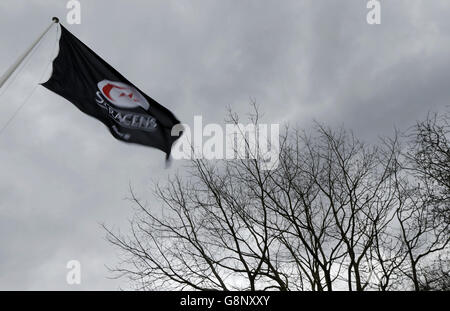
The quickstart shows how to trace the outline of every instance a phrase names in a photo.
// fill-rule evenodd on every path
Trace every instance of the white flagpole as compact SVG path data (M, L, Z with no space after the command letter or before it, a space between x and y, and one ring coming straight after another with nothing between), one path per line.
M51 28L54 24L59 23L59 19L53 16L52 21L52 22L46 29L30 47L23 55L19 57L17 61L1 76L0 81L0 88L2 87L9 78L11 76L24 60L30 53L39 42Z

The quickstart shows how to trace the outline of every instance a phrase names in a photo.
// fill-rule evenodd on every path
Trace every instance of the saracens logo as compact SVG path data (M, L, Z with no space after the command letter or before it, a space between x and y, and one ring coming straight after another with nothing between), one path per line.
M150 106L146 99L136 88L121 82L115 82L107 80L103 80L97 84L99 91L96 92L96 103L108 114L111 119L119 125L126 128L147 131L154 131L157 126L157 120L151 115L149 110ZM147 112L143 113L128 110L130 109L139 107L143 108ZM121 137L125 139L129 139L131 135L120 133ZM119 133L117 127L112 127L116 133Z
M104 80L98 83L98 87L101 92L106 99L115 106L121 108L134 108L141 107L145 110L149 110L150 106L148 102L144 96L134 87L121 82L115 82L108 80Z

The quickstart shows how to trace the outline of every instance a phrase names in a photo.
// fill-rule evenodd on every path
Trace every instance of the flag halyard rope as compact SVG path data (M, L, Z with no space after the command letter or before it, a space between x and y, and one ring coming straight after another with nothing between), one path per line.
M54 59L50 59L40 77L38 83L34 86L32 90L26 98L13 113L3 126L0 127L0 137L3 133L15 119L19 113L28 102L44 77L49 67L52 63ZM11 86L18 76L22 73L23 69L27 66L30 60L34 54L39 48L41 44L41 40L31 52L25 62L18 70L15 74L11 81L6 85L5 84L4 90L0 93L0 97L5 94L7 89ZM59 31L59 27L57 27L56 34L56 39L54 45L52 49L52 58L56 48L58 41Z

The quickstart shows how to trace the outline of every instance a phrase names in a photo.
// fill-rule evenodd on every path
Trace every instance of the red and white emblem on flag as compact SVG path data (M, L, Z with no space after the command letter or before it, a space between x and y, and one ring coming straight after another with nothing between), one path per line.
M101 92L105 98L115 106L121 108L134 108L141 107L145 110L149 110L150 106L148 102L144 96L135 88L131 86L124 83L119 82L115 82L107 80L104 80L98 83L98 87Z

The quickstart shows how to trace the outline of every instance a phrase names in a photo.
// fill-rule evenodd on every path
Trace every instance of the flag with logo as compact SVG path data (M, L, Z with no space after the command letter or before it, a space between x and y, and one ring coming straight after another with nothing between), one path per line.
M60 48L59 53L53 62L53 71L49 80L41 85L60 95L72 103L83 112L97 119L106 125L114 137L125 142L138 144L157 148L166 153L166 159L169 158L172 145L180 136L171 136L172 127L180 123L170 111L148 96L140 90L77 38L61 25L61 35L59 43Z

